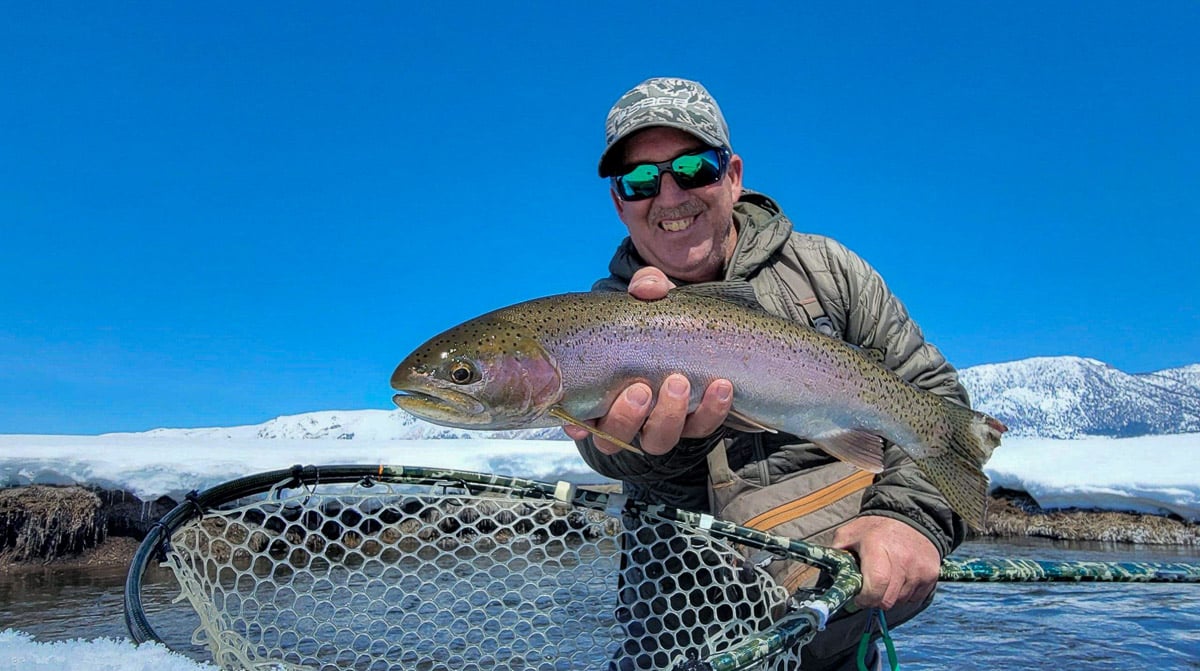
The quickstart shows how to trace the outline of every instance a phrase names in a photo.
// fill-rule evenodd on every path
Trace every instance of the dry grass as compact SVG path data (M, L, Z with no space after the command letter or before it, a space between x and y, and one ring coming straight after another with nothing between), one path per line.
M999 537L1026 536L1079 541L1094 541L1193 546L1200 546L1200 524L1191 523L1178 518L1129 512L1072 509L1048 511L1043 510L1029 497L1021 492L1003 492L993 497L989 505L986 536Z

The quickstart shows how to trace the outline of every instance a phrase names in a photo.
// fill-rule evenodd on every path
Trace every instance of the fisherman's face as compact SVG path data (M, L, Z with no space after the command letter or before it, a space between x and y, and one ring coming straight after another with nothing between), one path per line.
M627 227L632 241L643 260L665 272L670 277L689 282L711 281L723 278L726 262L731 258L736 242L732 213L742 189L742 161L735 153L730 159L727 172L721 180L713 184L689 190L680 189L671 173L661 175L660 192L654 197L637 201L621 201L613 191L612 197L620 218ZM689 151L706 149L706 145L692 134L670 127L651 127L629 137L624 144L624 165L631 166L641 163L669 161Z

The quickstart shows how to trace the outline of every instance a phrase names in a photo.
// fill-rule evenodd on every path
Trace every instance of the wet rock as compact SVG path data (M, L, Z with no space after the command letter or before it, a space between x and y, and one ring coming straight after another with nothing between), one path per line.
M61 487L35 485L0 490L0 562L32 562L79 554L102 543L108 535L103 503L98 495L82 487Z
M99 497L105 510L107 531L109 536L131 537L137 539L144 538L152 525L177 505L170 497L163 496L153 501L144 501L135 495L123 490L114 490L94 489L94 493Z
M128 538L140 541L160 518L176 506L176 502L166 496L147 502L126 491L71 486L30 485L0 489L0 566L17 564L58 562L67 558L87 559L110 538Z

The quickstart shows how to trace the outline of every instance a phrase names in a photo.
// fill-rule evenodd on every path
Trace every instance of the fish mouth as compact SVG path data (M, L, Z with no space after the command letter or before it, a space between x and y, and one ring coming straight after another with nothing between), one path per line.
M491 414L485 405L471 396L449 389L424 390L406 389L398 389L399 393L395 394L392 399L396 406L416 417L440 424L460 428L473 428L491 422Z

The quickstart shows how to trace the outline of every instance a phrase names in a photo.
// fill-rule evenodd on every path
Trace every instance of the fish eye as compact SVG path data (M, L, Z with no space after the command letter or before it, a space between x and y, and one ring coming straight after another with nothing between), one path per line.
M464 385L476 381L479 377L475 369L469 362L463 361L456 361L451 364L448 371L450 380L456 384Z

